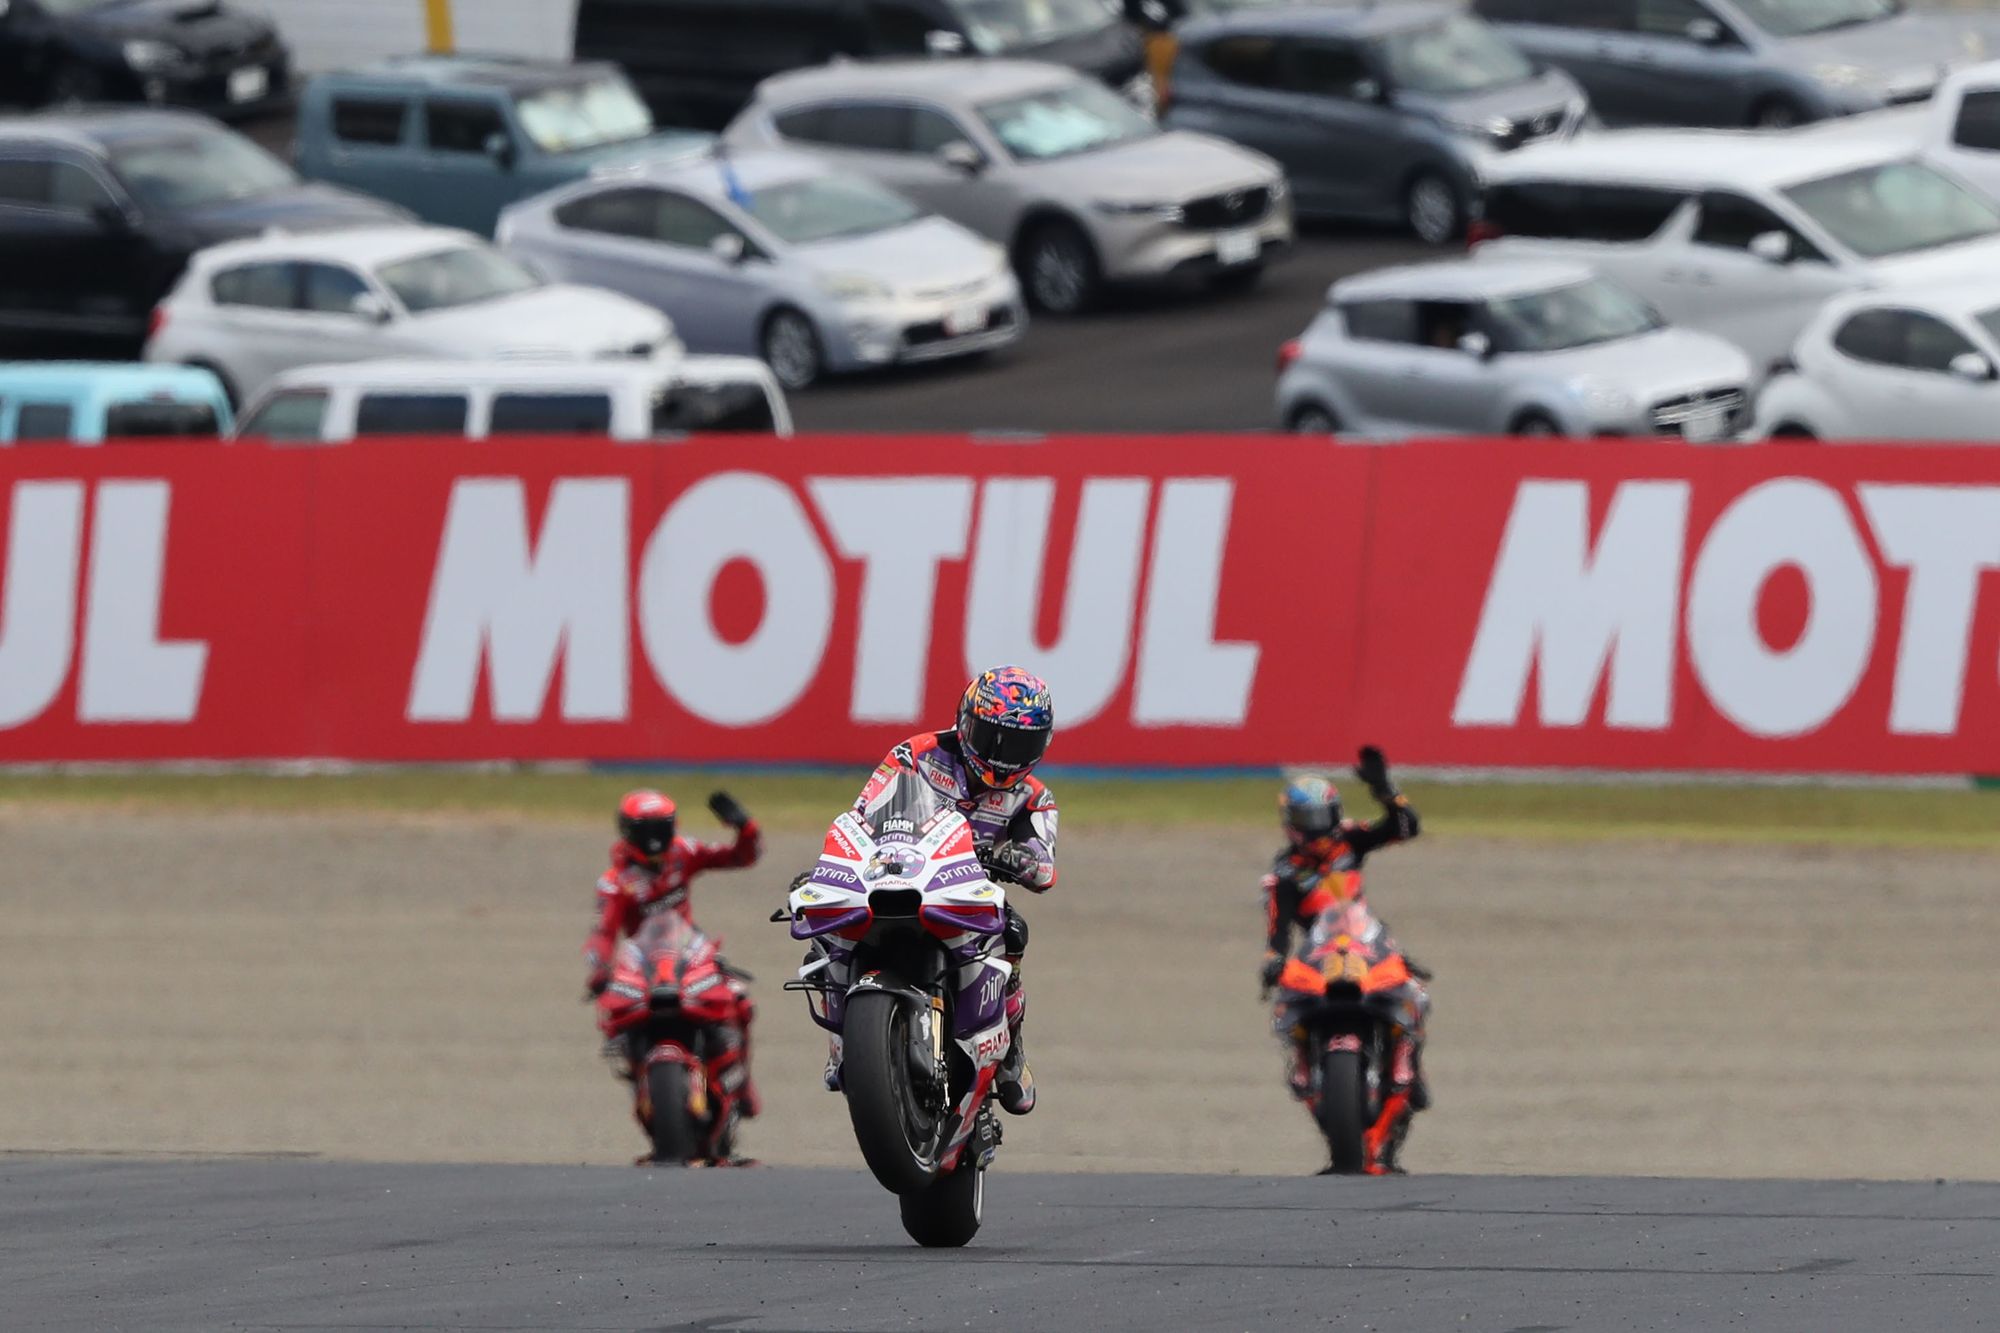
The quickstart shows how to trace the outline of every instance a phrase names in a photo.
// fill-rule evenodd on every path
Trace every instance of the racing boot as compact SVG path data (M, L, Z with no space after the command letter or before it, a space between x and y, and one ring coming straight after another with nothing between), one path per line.
M1036 1093L1022 1038L1022 1022L1025 1011L1025 998L1017 972L1006 996L1006 1010L1009 1023L1011 1044L996 1077L995 1092L1002 1109L1016 1116L1028 1115L1035 1107Z
M1372 1176L1406 1174L1398 1163L1397 1158L1413 1115L1410 1096L1407 1091L1392 1091L1386 1099L1381 1115L1364 1135L1364 1172Z

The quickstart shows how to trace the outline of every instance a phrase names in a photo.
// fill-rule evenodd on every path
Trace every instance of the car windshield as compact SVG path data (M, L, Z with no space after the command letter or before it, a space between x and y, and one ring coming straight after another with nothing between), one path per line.
M1903 6L1900 0L1736 0L1739 6L1750 20L1765 32L1775 37L1792 37L1869 24L1902 13Z
M1393 86L1418 93L1449 96L1477 92L1529 81L1536 74L1533 65L1515 48L1481 20L1461 15L1430 25L1388 35L1378 44Z
M1790 187L1783 194L1838 241L1864 258L1884 258L1942 247L2000 234L2000 211L1955 180L1920 162L1905 161L1860 169Z
M544 152L561 153L581 150L648 137L656 129L649 110L624 79L607 77L580 84L543 89L517 97L515 105L520 124L531 141Z
M298 178L287 166L251 142L229 133L196 133L178 137L111 143L109 155L113 170L144 209L168 212L201 208L265 195L296 185Z
M1496 351L1522 353L1552 352L1638 336L1664 327L1659 316L1637 297L1601 279L1591 279L1564 287L1491 300L1486 307Z
M1102 30L1115 20L1101 0L950 0L950 7L961 18L973 48L985 54L998 54L1041 45Z
M388 265L379 270L377 275L411 314L476 304L525 292L543 285L535 275L509 257L484 247L463 246L436 252Z
M75 14L106 6L119 0L40 0L40 6L43 10L62 15Z
M2000 307L1977 315L1976 320L1980 327L1996 342L2000 342Z
M1042 92L981 105L978 109L983 120L1012 155L1022 161L1041 161L1072 156L1154 135L1158 128L1136 109L1100 84L1080 80Z
M756 190L749 197L749 212L779 240L796 245L869 235L905 225L921 216L920 211L906 200L862 178L829 176L787 182Z

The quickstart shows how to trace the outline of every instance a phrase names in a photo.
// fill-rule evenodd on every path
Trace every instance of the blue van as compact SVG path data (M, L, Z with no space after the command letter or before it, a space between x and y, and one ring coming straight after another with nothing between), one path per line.
M0 445L39 443L101 444L108 439L226 436L233 428L232 414L221 383L212 372L199 368L121 363L0 363Z
M499 213L508 204L588 176L598 166L642 155L694 153L711 144L713 136L695 131L660 130L618 67L607 64L576 64L471 55L425 55L388 60L367 69L315 78L300 103L296 129L296 164L301 174L401 204L430 222L492 235Z

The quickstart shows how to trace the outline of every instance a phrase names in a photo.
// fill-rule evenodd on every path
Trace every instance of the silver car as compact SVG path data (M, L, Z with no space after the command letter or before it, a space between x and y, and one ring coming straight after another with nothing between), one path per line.
M1279 421L1300 433L1453 433L1584 436L1671 436L1704 443L1732 437L1748 425L1751 366L1745 354L1712 335L1668 327L1638 298L1581 266L1551 263L1507 264L1456 260L1373 272L1333 284L1327 305L1301 338L1285 346L1277 395Z
M616 290L669 313L686 346L698 351L760 354L786 389L803 389L821 375L984 352L1017 341L1027 322L1019 289L1003 249L863 178L834 172L803 154L766 150L633 165L517 204L503 213L497 234L502 247L555 277Z
M1193 275L1223 286L1247 286L1292 237L1291 210L1283 173L1271 159L1204 134L1163 131L1105 87L1061 67L1018 61L925 61L834 65L770 79L723 137L737 146L788 144L878 181L1006 246L1032 303L1052 313L1070 314L1090 305L1104 283Z

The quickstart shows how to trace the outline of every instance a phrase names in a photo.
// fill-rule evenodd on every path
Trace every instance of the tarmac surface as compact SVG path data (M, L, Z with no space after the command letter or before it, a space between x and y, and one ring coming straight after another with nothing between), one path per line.
M1175 1330L1307 1327L1482 1330L1991 1328L2000 1318L2000 1185L1494 1177L1367 1179L1008 1174L1004 1154L988 1183L986 1227L965 1251L923 1252L901 1235L892 1199L861 1173L794 1169L698 1171L589 1167L378 1165L310 1161L0 1158L0 1328L53 1329L885 1330L953 1328Z

